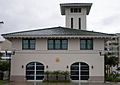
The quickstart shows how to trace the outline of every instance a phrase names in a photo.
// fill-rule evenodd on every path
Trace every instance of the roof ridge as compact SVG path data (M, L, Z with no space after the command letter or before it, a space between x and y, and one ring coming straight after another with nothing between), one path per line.
M3 35L5 35L8 34L6 35L10 34L21 33L26 32L37 31L50 29L54 29L62 26L58 26L59 27L52 27L48 28L36 29L23 31L14 32L2 34ZM62 27L62 28L63 28L64 27Z

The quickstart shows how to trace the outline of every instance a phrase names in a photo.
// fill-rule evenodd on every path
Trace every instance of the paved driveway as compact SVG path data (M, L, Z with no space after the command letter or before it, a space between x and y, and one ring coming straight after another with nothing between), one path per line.
M6 85L120 85L120 83L47 83L33 82L12 82L8 84L3 84Z

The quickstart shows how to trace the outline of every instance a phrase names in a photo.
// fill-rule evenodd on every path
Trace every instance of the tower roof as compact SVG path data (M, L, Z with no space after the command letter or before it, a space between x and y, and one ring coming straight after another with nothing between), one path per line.
M92 3L62 3L61 5L60 3L61 13L63 15L65 15L65 8L72 8L70 7L74 8L79 7L86 8L87 10L87 16L89 14L91 6L92 6Z

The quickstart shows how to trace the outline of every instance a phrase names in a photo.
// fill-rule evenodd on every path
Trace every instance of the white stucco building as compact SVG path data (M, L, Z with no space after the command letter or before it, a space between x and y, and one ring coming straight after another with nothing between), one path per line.
M103 82L104 80L104 56L100 54L100 51L104 51L104 48L105 40L111 38L112 36L108 34L98 32L88 31L86 29L86 15L88 15L91 7L93 5L90 3L69 3L65 4L60 4L61 10L61 14L66 16L66 27L55 27L43 29L30 30L26 31L3 34L2 36L12 42L12 50L14 50L16 55L12 55L11 62L11 79L12 81L16 81L20 80L21 81L32 80L36 81L37 80L44 80L44 75L41 75L46 71L56 71L58 70L63 71L67 71L66 70L70 72L70 79L73 81L79 80L83 81L96 82Z

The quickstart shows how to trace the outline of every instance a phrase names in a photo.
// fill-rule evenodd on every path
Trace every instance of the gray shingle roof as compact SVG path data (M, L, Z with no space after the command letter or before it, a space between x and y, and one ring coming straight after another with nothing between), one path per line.
M23 36L112 36L109 34L103 33L90 31L75 29L68 28L62 27L55 27L51 28L42 29L32 30L26 31L16 32L4 34L1 35L4 37L8 37Z

